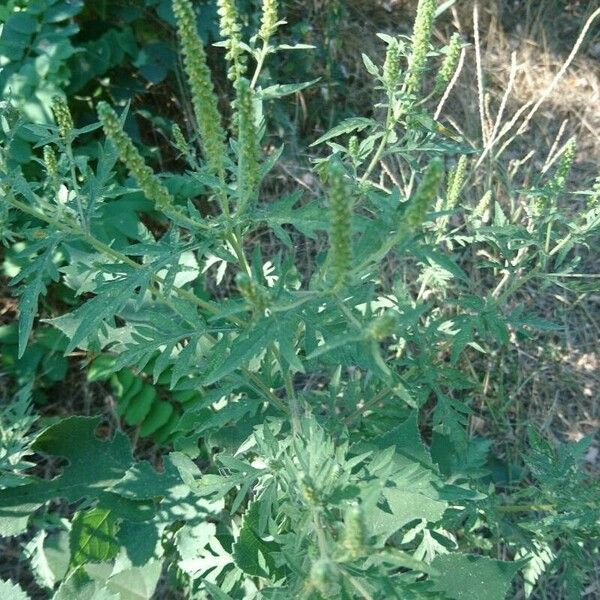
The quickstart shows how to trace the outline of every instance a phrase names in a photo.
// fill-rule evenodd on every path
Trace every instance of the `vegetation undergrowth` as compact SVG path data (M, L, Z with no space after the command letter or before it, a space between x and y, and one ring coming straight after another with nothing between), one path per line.
M172 150L186 165L184 172L155 172L125 129L127 114L104 101L97 103L97 122L76 126L64 94L52 98L53 123L31 123L8 97L3 103L0 160L2 239L18 256L12 284L20 299L18 327L2 331L13 349L6 368L30 353L31 375L60 368L46 366L48 344L68 356L77 351L89 358L88 380L111 382L116 406L111 418L72 416L38 427L30 402L31 386L24 385L0 415L0 534L6 537L35 531L23 549L39 588L51 598L151 598L160 583L188 598L379 598L498 599L532 595L541 577L557 577L561 597L581 598L597 561L599 528L598 481L581 466L592 439L556 446L531 427L522 465L499 465L488 440L470 433L479 358L506 352L519 341L558 326L527 310L519 295L525 285L591 287L594 279L579 270L580 250L591 243L600 223L600 185L579 192L585 206L575 218L563 210L577 140L557 145L533 179L519 191L526 203L508 208L498 201L495 170L505 151L540 106L534 105L521 122L503 123L502 108L494 121L481 100L481 146L474 148L441 124L444 106L459 77L467 46L457 34L441 49L431 42L438 2L419 0L412 36L379 35L386 49L384 64L362 56L379 98L372 115L346 118L311 143L316 196L300 188L267 201L262 192L284 149L267 147L269 107L312 83L276 84L265 68L273 54L311 50L279 43L279 2L263 0L256 31L249 39L233 0L217 1L232 113L221 109L191 0L173 0L172 6L193 115L188 132L173 124L169 132ZM45 346L33 326L40 304L50 288L58 288L62 314L49 316ZM38 150L29 164L14 156L16 131ZM133 454L141 437L162 448L153 464ZM1 581L2 598L27 598L26 593L9 581ZM260 239L267 235L279 241L266 257ZM501 175L518 181L519 163ZM44 478L33 468L44 460L50 465ZM463 202L467 188L478 197L474 206ZM309 248L310 262L299 267L298 255ZM89 134L102 130L101 142L89 143Z

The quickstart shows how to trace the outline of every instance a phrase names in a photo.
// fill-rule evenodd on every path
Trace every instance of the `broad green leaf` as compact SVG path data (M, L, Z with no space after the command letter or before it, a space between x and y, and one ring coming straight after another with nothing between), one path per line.
M154 595L162 570L162 562L157 560L152 560L142 566L135 567L117 572L109 577L106 581L106 588L120 600L150 600Z
M507 562L490 559L486 557L454 553L437 556L431 566L438 571L438 575L432 579L433 591L441 593L446 597L453 600L504 600L509 592L512 579L524 564L520 562Z
M122 600L119 595L108 590L101 584L92 580L83 567L79 567L72 572L66 580L62 582L60 586L52 598L52 600Z
M90 562L101 562L113 558L118 554L119 546L116 539L117 529L117 521L114 515L109 509L95 508L90 511L77 513L73 520L69 537L70 539L71 561L72 566L84 565Z
M0 490L0 515L4 510L28 504L42 503L55 498L64 498L70 501L77 501L84 497L97 499L107 489L121 479L132 463L131 447L128 439L123 433L117 432L111 440L102 440L94 434L101 420L101 417L84 417L74 416L63 420L42 431L33 444L33 449L41 453L66 458L69 464L63 468L62 474L49 481L31 477L24 485L15 488Z
M275 563L271 553L277 552L279 547L276 543L264 541L258 534L258 530L260 511L260 502L253 502L244 515L239 535L233 546L233 556L237 566L248 575L258 577L269 577L273 572L275 568Z

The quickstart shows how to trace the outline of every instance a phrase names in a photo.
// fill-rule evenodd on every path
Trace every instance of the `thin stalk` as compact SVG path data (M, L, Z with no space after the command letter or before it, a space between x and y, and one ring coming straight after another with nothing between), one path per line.
M376 167L387 145L395 121L393 117L393 110L392 106L393 102L393 94L388 92L388 104L386 117L385 130L376 152L360 180L360 184L365 183L368 178Z
M68 158L70 167L71 181L77 204L77 208L82 227L87 232L89 228L85 216L82 203L81 201L80 190L77 180L76 167L70 139L65 141L65 146L66 154Z

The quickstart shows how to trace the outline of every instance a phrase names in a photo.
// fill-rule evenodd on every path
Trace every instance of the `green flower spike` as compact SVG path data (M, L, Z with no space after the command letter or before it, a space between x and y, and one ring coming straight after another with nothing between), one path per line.
M410 60L406 87L409 93L416 93L420 87L427 60L427 56L429 49L433 22L437 3L436 0L419 0L416 19L413 30L412 43L412 55Z
M58 179L58 164L56 155L51 146L45 145L43 149L43 159L48 175L53 182L56 182Z
M237 98L235 106L237 112L235 120L237 125L239 146L239 170L238 174L241 199L243 203L247 200L255 197L260 180L259 153L258 134L255 124L253 101L253 93L246 78L239 78L237 85Z
M438 73L436 79L434 91L437 93L444 91L455 72L460 57L462 42L461 37L458 33L454 33L449 42L444 60Z
M226 60L231 64L228 73L228 78L232 81L237 81L246 72L245 63L245 58L242 52L241 41L241 28L238 21L238 12L234 0L217 0L218 12L220 19L220 32L225 42L226 54Z
M62 139L66 139L68 135L74 128L73 120L68 106L65 100L59 96L55 96L52 101L52 111L59 129L59 134Z
M219 112L217 99L206 59L206 55L203 44L197 33L194 13L190 0L173 0L173 10L176 18L178 34L183 55L184 66L192 95L192 101L197 124L204 153L209 167L213 173L223 179L225 171L226 141L226 136L221 124L221 116Z
M330 247L328 257L329 268L334 288L338 288L346 282L352 259L351 235L352 215L352 201L350 191L344 177L344 173L340 165L336 164L331 167L329 178L330 182L329 200L330 210Z
M401 54L399 42L394 38L388 45L383 70L383 80L388 92L393 92L396 88L399 82L400 68Z
M106 102L100 102L97 107L98 115L106 136L114 143L120 159L126 166L147 198L155 203L157 209L164 210L172 209L175 200L163 185L150 167L146 165L143 158L129 137L122 129L118 116Z
M278 26L278 0L263 0L262 7L261 25L258 33L258 37L267 42L276 31Z
M425 218L427 211L436 199L437 194L443 175L443 164L441 159L437 158L431 161L426 170L423 178L417 190L411 203L408 207L405 213L404 218L406 226L410 231L414 231L421 225Z
M446 197L445 208L449 210L456 208L465 179L468 160L466 156L462 154L456 167L452 172L449 178Z
M366 535L364 517L362 507L358 504L354 504L349 507L344 516L344 529L343 546L345 550L350 558L356 558L364 554Z

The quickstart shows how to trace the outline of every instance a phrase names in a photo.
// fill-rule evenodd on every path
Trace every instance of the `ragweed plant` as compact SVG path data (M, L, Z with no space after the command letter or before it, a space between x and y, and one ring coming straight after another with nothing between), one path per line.
M421 0L411 41L381 35L388 49L382 65L364 56L384 118L349 117L314 141L314 194L300 189L267 197L265 180L282 152L263 143L265 103L302 89L309 83L272 85L262 68L271 53L290 48L275 45L279 22L276 2L264 0L258 29L246 42L234 2L218 2L232 92L232 123L222 116L190 0L172 0L200 149L199 155L176 125L171 130L172 143L188 165L183 173L155 172L123 128L124 117L106 102L97 103L99 123L86 130L74 127L64 102L56 105L56 125L30 127L43 151L42 180L2 162L5 219L25 245L13 283L20 298L18 345L25 351L36 315L64 334L66 354L90 357L89 380L110 382L114 399L110 419L74 416L52 423L31 437L20 428L9 480L0 473L0 533L14 536L39 523L45 532L29 549L37 580L54 599L120 596L125 586L139 597L153 595L163 572L185 598L426 598L503 600L544 573L576 572L563 586L579 594L598 552L597 484L579 467L589 441L556 449L532 432L526 459L511 486L493 477L489 442L470 435L479 381L476 358L508 350L512 341L548 324L516 303L517 292L536 278L546 283L578 268L574 248L582 248L599 228L597 201L574 223L561 213L575 147L571 143L523 195L554 209L506 213L491 189L475 189L482 204L473 210L462 198L476 186L477 150L441 127L428 102L454 77L461 40L454 36L441 60L430 59L436 2ZM51 479L22 473L28 455L62 458L62 468ZM71 292L70 311L56 316L43 301L56 282ZM158 470L132 453L140 437L159 446ZM93 159L82 156L81 136L100 126L104 135ZM65 500L60 518L53 513L57 499Z

